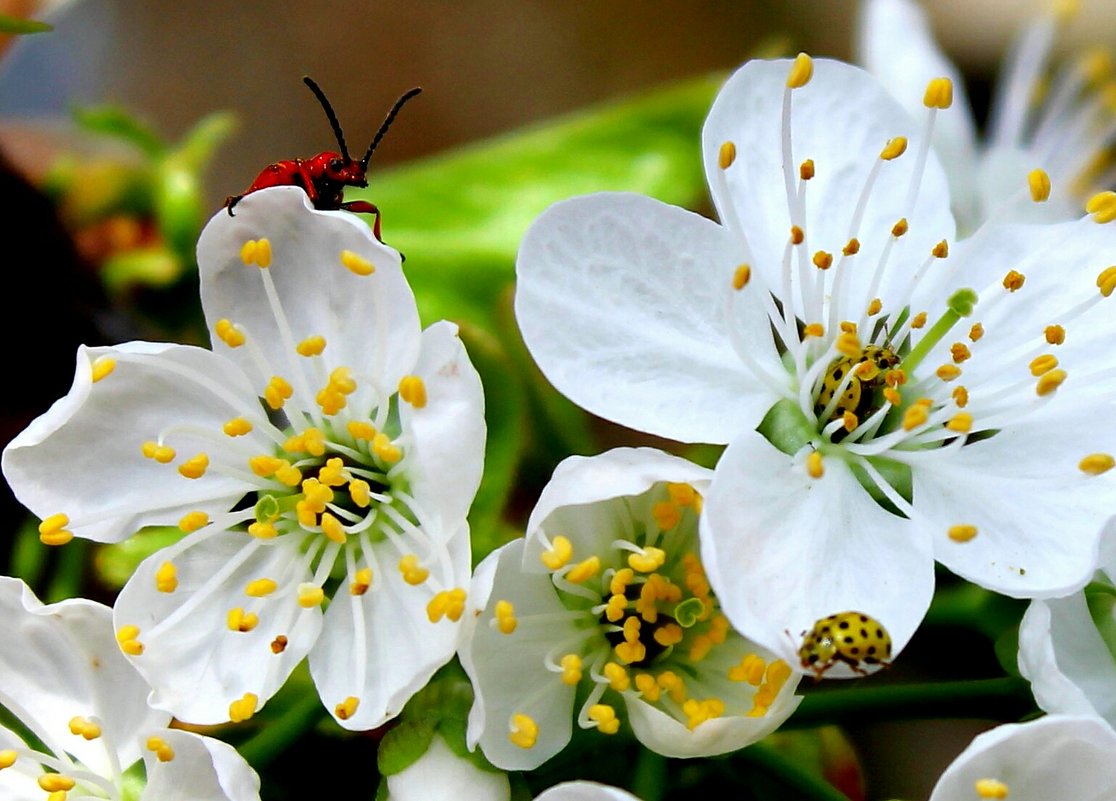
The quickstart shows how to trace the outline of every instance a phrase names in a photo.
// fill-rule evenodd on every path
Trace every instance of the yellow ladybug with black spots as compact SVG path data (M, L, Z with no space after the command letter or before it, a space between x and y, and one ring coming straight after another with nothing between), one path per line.
M884 387L887 372L896 366L901 360L896 352L887 347L879 345L867 345L858 356L845 356L835 360L828 368L823 378L822 386L815 403L815 415L822 415L849 372L853 370L853 375L830 415L829 420L840 419L846 411L854 414L858 420L864 420L879 408L876 404L876 393Z
M813 671L816 679L821 679L826 672L840 662L846 664L857 674L865 675L869 672L863 666L889 665L892 651L892 641L886 629L879 621L868 615L857 611L848 611L831 615L817 621L809 632L805 632L798 654L803 669Z

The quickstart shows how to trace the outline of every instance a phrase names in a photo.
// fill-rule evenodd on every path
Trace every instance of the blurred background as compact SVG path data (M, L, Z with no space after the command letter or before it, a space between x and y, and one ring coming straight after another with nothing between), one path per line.
M3 443L68 389L75 346L143 337L187 340L196 335L196 286L187 267L198 226L230 196L244 191L265 164L335 149L327 120L300 78L314 76L332 102L352 151L362 152L396 97L415 85L425 90L400 116L372 162L370 198L377 198L377 173L518 131L602 103L617 101L685 79L726 73L753 56L798 52L851 59L856 3L843 0L703 0L611 0L590 3L520 0L338 2L283 0L74 0L59 4L0 0L0 13L32 16L54 24L53 32L0 40L0 145L10 233L35 245L33 270L7 257L9 301L54 305L54 322L33 351L20 351L13 376L37 376L32 386L0 396ZM924 798L943 768L988 721L861 724L851 721L847 728L871 778L867 798ZM964 71L978 115L982 114L1001 59L1022 22L1050 6L1048 1L937 0L925 3L940 43ZM916 639L904 657L918 678L946 675L999 671L990 651L972 660L968 641L943 628L945 639ZM1116 45L1116 0L1082 0L1081 12L1058 41L1057 53L1069 57L1087 46ZM508 474L519 477L520 514L554 461L511 458ZM95 172L104 163L160 163L160 186L112 167ZM398 222L394 230L413 257L406 267L423 270L423 239L408 238ZM172 190L185 182L191 187L187 206L152 222L149 209L184 202ZM403 204L383 201L385 239L390 241ZM436 170L420 185L432 210L442 201ZM76 126L73 110L106 105L116 109ZM0 556L7 569L20 575L18 548L4 542ZM4 534L23 509L4 496ZM506 282L513 250L499 253ZM105 201L115 191L138 206ZM633 152L649 146L637 134L630 138ZM112 137L89 137L90 130L111 131Z

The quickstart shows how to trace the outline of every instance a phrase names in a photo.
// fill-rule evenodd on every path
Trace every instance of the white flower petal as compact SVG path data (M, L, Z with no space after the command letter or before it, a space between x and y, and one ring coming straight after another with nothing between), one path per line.
M150 751L144 753L148 782L140 801L258 801L260 784L258 775L233 747L217 739L182 730L167 729L149 733L162 739L174 752L173 760L162 762Z
M919 121L927 112L921 100L929 80L946 76L953 82L954 104L936 119L933 142L949 176L954 206L962 219L975 219L980 210L976 174L977 155L975 126L962 74L936 43L926 13L919 4L910 0L863 0L857 26L857 61L878 78L912 117Z
M639 801L639 799L624 790L588 781L572 781L553 786L536 797L535 801Z
M643 431L683 441L726 442L737 430L754 427L776 397L745 370L729 341L725 306L735 268L743 259L725 229L697 215L636 195L604 193L556 203L539 217L524 236L517 261L516 315L528 347L547 378L575 403L600 416ZM755 293L742 292L737 318L754 323L740 332L741 346L776 376L780 372L766 316Z
M546 669L545 660L558 644L568 640L571 650L576 650L579 631L559 599L548 576L523 572L521 568L523 541L517 540L491 553L477 573L494 571L493 582L483 613L499 600L514 599L515 616L522 622L512 634L505 634L483 621L478 621L468 642L462 644L462 663L473 685L475 695L474 710L480 705L484 712L470 714L468 737L470 745L479 744L490 763L507 770L530 770L540 765L563 748L571 737L575 687L562 683L560 674ZM538 737L533 747L526 749L512 743L508 737L510 719L517 714L527 714L538 725ZM556 615L552 623L528 625L527 617L537 615ZM471 603L465 614L472 615L477 609Z
M642 494L659 482L689 483L703 494L712 478L713 472L681 458L650 448L617 448L593 457L572 456L562 461L543 490L528 520L523 569L534 572L545 572L546 568L539 559L545 545L534 535L544 525L551 536L562 535L571 541L575 560L582 554L594 554L611 549L608 544L630 523L624 522L631 514L622 501L618 504L600 503Z
M428 585L411 586L396 567L399 558L396 550L385 542L374 550L381 572L373 575L371 588L361 596L351 595L344 584L338 589L326 613L321 634L309 657L310 672L324 704L332 711L340 726L353 730L373 729L399 714L407 700L426 684L435 671L451 659L457 647L459 626L447 618L431 624L426 608L433 595ZM469 533L464 523L446 542L449 575L441 574L444 589L469 587ZM345 719L337 717L336 707L351 697L359 700L355 711Z
M109 348L79 348L73 388L12 441L3 453L3 473L20 501L41 518L64 512L71 522L66 528L78 536L104 542L121 541L147 524L175 524L186 511L223 512L252 487L246 481L223 475L213 468L199 479L185 479L175 466L202 451L214 456L214 437L222 437L219 453L234 454L261 447L258 432L233 440L220 433L224 421L252 412L262 415L256 394L233 363L197 347L132 342ZM173 463L161 464L142 455L143 443L157 439L162 432L177 454ZM99 359L115 359L115 368L98 382L92 382L93 364ZM213 436L198 436L198 429L213 431Z
M978 780L993 779L1007 784L1010 801L1046 801L1063 798L1078 801L1102 801L1116 796L1116 732L1098 718L1051 715L1031 722L1000 726L976 737L970 745L944 772L930 796L930 801L970 801L976 797L975 785Z
M403 771L387 777L388 801L454 801L465 797L473 801L508 801L511 796L510 784L505 773L482 769L469 760L457 756L446 744L440 735L436 735L424 755Z
M0 702L57 753L69 753L99 775L112 776L113 764L127 766L141 757L137 741L141 731L167 723L170 716L147 708L147 685L120 653L112 629L110 608L89 600L75 599L44 606L21 580L0 576L0 616L8 627L0 642ZM68 722L79 716L95 722L101 726L102 736L91 741L71 733Z
M422 335L422 349L413 374L422 379L425 390L425 404L419 409L406 402L400 402L400 414L403 430L412 438L408 459L412 459L416 469L408 472L416 499L424 510L438 513L445 533L453 532L465 517L474 498L481 478L485 445L484 397L479 375L471 363L454 324L442 321L425 330Z
M10 767L0 771L0 796L7 801L43 801L43 792L37 783L37 778L44 772L40 764L32 759L21 757ZM0 750L26 748L26 744L15 733L0 725Z
M954 226L946 177L933 151L928 155L914 208L909 208L907 200L925 125L912 119L871 75L851 65L815 58L812 81L792 94L792 180L797 186L799 163L811 158L815 165L815 176L805 184L805 252L827 251L838 259L853 235L861 242L859 252L832 269L847 271L839 305L841 319L859 319L871 295L869 289L879 261L892 239L891 230L901 217L909 221L909 230L891 249L887 264L923 262L937 242L954 238ZM703 150L706 174L721 220L735 220L747 239L755 268L766 287L798 313L801 302L797 288L787 298L782 290L783 259L792 225L784 179L782 104L790 62L751 60L735 73L718 94L703 129ZM853 216L867 178L888 140L900 136L908 138L908 153L884 164L865 207L861 224L852 230ZM915 270L886 269L876 295L887 309L903 301ZM719 166L719 151L726 141L735 143L736 161L726 170ZM810 263L804 272L812 280L817 270ZM800 269L793 269L793 285L797 287Z
M298 585L311 579L295 536L259 541L244 533L202 530L144 560L120 593L114 609L114 624L118 632L123 626L137 626L144 652L130 659L153 686L149 703L189 723L218 724L230 720L229 704L249 693L255 694L261 707L278 689L317 640L322 617L319 607L305 609L298 605ZM157 590L156 573L169 561L176 567L177 586L172 593ZM258 616L255 625L248 631L230 629L230 609ZM256 598L245 593L250 582L268 578L277 585L272 593ZM280 634L287 639L277 654L272 648Z
M625 693L624 697L630 723L638 740L654 752L672 758L708 757L732 752L751 744L776 730L790 715L803 699L793 693L797 683L792 680L786 683L765 715L754 717L739 715L717 717L703 722L692 730L680 721L641 699L634 692Z
M1030 682L1039 708L1052 713L1099 715L1112 725L1116 725L1116 695L1111 691L1116 685L1116 662L1096 628L1082 592L1063 598L1032 602L1022 620L1019 632L1019 670Z
M346 211L314 211L305 192L297 187L277 187L248 194L236 205L234 218L223 209L217 212L202 232L198 245L202 303L211 332L220 318L244 325L250 344L230 351L218 339L214 348L238 363L261 391L271 377L253 360L251 342L262 351L273 371L289 379L301 371L306 360L294 353L293 347L308 336L324 336L327 345L322 357L330 368L348 366L377 385L382 394L393 391L418 354L420 325L413 295L403 275L399 253L376 240L364 220ZM269 240L272 265L265 271L243 262L241 251L247 241ZM342 251L351 251L376 268L370 275L358 275L342 265ZM274 283L276 298L270 299L264 290L267 279ZM279 323L274 303L280 304L283 323Z
M891 635L895 654L903 648L925 615L933 593L934 577L930 541L906 521L882 509L861 486L843 459L826 459L823 478L811 479L803 466L777 450L758 433L748 433L730 445L720 461L704 507L701 532L703 561L711 584L727 617L738 631L773 651L791 664L798 665L797 651L802 635L824 616L854 610L877 618ZM840 663L824 675L844 678L854 674Z

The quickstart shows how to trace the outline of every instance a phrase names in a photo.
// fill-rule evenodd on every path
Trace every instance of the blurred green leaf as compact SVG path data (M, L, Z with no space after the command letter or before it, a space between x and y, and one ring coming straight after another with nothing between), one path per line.
M166 146L160 136L145 122L131 112L121 107L110 105L79 107L73 109L72 113L76 123L87 132L99 134L122 140L134 145L147 155L154 158L162 156L166 150Z
M53 31L53 26L44 22L16 17L5 14L0 14L0 33L15 34L32 34Z
M101 546L96 553L94 560L94 568L100 581L112 589L119 590L127 581L143 559L152 554L181 540L186 534L178 527L149 527L120 543Z
M700 129L723 76L709 76L676 84L639 97L620 100L372 176L369 190L348 190L346 199L369 198L384 212L384 240L409 256L407 276L416 290L424 320L467 318L487 326L492 299L513 277L517 246L530 223L552 203L576 195L605 190L638 192L678 205L693 206L706 196L700 149Z
M208 165L218 147L225 142L238 126L238 121L235 114L225 111L210 114L202 118L185 134L176 147L172 157L178 161L182 167L194 172L200 172Z
M404 720L387 732L379 746L377 754L378 767L381 774L388 777L404 770L425 754L435 734L435 724L429 720Z

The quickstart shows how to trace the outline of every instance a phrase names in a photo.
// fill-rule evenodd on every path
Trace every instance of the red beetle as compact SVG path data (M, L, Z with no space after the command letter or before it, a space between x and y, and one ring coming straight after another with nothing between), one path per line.
M374 215L373 233L381 242L380 210L370 202L362 200L344 202L343 193L345 186L368 187L366 172L370 158L403 105L421 92L421 88L414 88L403 94L395 103L377 132L363 158L358 161L350 157L339 122L330 103L316 82L305 76L304 81L316 96L325 111L336 138L340 152L325 151L311 158L281 161L267 166L243 194L227 197L225 204L231 217L236 204L246 195L264 188L292 185L302 187L317 210L343 210Z

